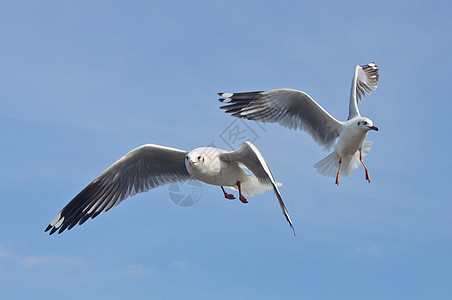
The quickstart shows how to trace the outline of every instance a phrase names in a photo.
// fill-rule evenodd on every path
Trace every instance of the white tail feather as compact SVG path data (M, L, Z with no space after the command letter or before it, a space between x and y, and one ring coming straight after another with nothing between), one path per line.
M363 158L370 152L371 148L371 147L373 143L372 141L364 141L362 148L362 158Z
M334 151L329 155L314 165L314 166L320 174L331 177L335 177L337 173L339 165L339 154ZM341 171L341 175L345 177L351 175L355 169L357 169L360 164L359 155L359 151L356 151L353 155L347 156L342 156ZM363 158L370 152L373 142L369 141L364 141L361 152Z
M332 177L336 176L336 175L338 168L339 159L339 155L334 151L326 157L314 165L314 166L321 175Z

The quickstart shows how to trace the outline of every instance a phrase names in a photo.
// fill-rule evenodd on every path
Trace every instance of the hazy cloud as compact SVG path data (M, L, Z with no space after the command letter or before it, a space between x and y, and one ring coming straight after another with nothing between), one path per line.
M21 265L25 267L33 267L39 265L49 264L66 265L78 265L83 263L83 259L75 258L65 257L59 254L40 255L28 256L22 256L17 253L13 248L11 242L0 242L0 259L8 260L9 261Z
M151 276L153 273L151 269L143 265L139 264L135 265L131 265L123 267L118 270L117 275L120 277L144 277Z
M180 269L185 269L187 263L185 262L187 261L182 261L183 260L179 261L174 261L171 265L172 267Z
M372 244L367 246L355 249L353 252L357 254L364 254L375 253L380 251L380 245L378 244Z
M78 258L72 258L64 257L60 255L56 254L50 254L52 255L36 256L30 256L20 259L20 262L23 266L28 267L32 267L38 265L48 264L69 265L78 265L83 263L83 260Z

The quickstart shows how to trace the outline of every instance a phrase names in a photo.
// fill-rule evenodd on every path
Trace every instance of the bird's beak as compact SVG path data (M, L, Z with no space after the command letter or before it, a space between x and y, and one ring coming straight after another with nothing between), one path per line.
M196 163L191 160L189 162L189 164L192 166L196 165L194 164Z
M374 126L370 126L369 129L372 130L379 131L378 127Z

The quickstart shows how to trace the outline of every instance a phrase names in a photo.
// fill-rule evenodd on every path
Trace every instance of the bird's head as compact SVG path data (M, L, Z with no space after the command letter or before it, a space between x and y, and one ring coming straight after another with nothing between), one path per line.
M201 168L204 164L206 161L206 156L203 152L196 149L192 151L191 151L186 155L185 162L187 168Z
M379 129L375 126L373 124L372 120L371 120L367 118L361 117L363 118L359 118L356 122L357 127L362 130L368 132L366 131L373 130L378 131Z

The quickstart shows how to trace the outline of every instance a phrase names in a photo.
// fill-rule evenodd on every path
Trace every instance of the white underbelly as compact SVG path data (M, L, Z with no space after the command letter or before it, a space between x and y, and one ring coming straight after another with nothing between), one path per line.
M208 184L220 186L230 186L235 187L237 180L241 182L245 180L248 175L237 165L226 164L222 164L221 168L217 171L213 172L201 172L204 170L189 170L189 172L195 179L199 180Z
M362 148L363 143L366 137L366 135L362 135L364 136L348 136L340 137L335 147L335 151L341 156L345 156L352 155Z

